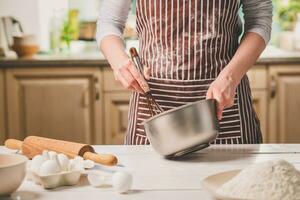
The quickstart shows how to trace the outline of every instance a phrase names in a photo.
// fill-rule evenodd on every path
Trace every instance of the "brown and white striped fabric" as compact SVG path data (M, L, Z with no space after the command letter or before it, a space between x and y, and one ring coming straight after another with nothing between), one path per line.
M140 44L140 54L143 64L151 68L151 77L149 81L149 85L155 98L164 110L168 110L188 103L200 100L205 98L208 87L216 78L221 71L227 64L233 56L238 46L238 38L240 30L238 24L238 14L239 4L238 0L137 0L137 28ZM223 110L223 117L220 123L220 136L213 142L217 144L258 143L262 141L259 123L252 106L250 89L247 77L245 75L237 89L233 107ZM144 120L150 117L150 113L147 106L145 96L137 93L133 93L130 104L129 121L128 132L125 139L125 144L149 144L144 128L141 124Z

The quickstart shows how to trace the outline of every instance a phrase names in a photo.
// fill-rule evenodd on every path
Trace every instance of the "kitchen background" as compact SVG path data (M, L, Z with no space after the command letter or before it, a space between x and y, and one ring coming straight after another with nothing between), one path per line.
M122 144L127 125L128 106L130 93L117 84L107 62L99 52L95 40L96 21L101 5L101 0L0 0L0 144L7 138L23 139L26 135L38 135L53 138L97 144ZM265 143L300 143L300 137L300 108L300 0L273 0L274 6L274 18L272 38L267 48L254 66L248 73L252 89L253 102L261 123ZM135 30L134 2L124 34L126 42L126 47L138 46Z

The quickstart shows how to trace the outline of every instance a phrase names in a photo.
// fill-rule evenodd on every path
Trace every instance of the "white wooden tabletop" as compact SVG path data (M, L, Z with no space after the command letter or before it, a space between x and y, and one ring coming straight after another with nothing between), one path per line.
M188 156L184 159L180 160L166 160L159 155L149 146L95 146L96 151L100 153L114 153L119 159L119 166L115 167L109 167L97 166L96 169L112 172L118 170L124 170L132 173L134 179L132 191L127 194L118 194L111 188L95 188L91 186L84 180L77 186L69 187L63 187L52 190L45 190L40 186L26 180L25 179L20 188L13 194L11 199L48 199L81 199L79 200L88 199L103 199L107 200L114 199L170 199L174 200L185 199L211 199L208 193L201 188L201 180L212 174L224 171L242 168L253 163L275 159L284 159L294 164L296 168L300 169L300 144L263 144L261 145L226 145L212 146L206 149ZM8 153L12 151L0 146L0 153Z

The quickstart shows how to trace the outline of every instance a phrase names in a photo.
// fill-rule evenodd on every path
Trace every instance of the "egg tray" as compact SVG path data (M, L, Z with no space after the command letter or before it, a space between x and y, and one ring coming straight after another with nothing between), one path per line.
M31 180L37 184L43 185L42 186L46 189L54 189L58 187L65 186L71 186L75 185L79 182L82 172L81 170L65 171L59 173L48 175L40 175L35 172L31 170L27 170L27 179L30 180Z

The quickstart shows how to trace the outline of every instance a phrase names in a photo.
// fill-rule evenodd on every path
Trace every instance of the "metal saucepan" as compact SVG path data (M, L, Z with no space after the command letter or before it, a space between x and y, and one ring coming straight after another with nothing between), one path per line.
M173 158L185 155L192 152L208 147L210 142L216 139L219 133L219 125L216 113L216 100L212 99L203 100L188 104L165 112L157 115L145 121L144 124L147 136L153 148L160 154L168 158Z

